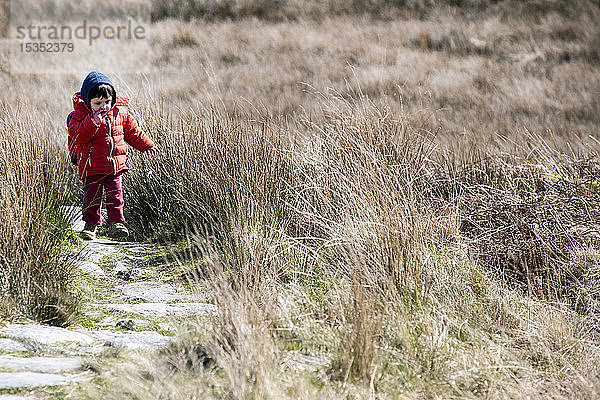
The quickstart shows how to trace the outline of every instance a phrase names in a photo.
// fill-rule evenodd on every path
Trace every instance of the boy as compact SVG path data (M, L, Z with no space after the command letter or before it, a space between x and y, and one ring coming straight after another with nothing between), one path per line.
M139 128L136 121L127 111L129 99L117 97L113 84L108 77L97 71L91 71L83 82L80 92L75 93L73 97L74 110L68 120L68 130L70 139L75 143L79 176L84 186L83 218L86 224L80 235L86 240L94 240L96 227L100 224L103 188L106 192L106 205L109 225L108 236L112 238L126 238L130 234L124 224L123 208L124 204L121 182L121 174L129 169L126 164L127 143L142 152L156 153L157 149L152 142Z

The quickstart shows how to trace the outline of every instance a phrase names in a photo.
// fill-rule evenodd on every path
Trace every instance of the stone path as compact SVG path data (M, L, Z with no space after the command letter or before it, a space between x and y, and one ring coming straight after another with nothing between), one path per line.
M70 389L74 386L97 377L99 373L110 374L129 359L135 359L139 352L145 353L165 347L172 339L179 321L191 317L214 316L217 311L209 293L193 293L186 289L184 279L177 279L172 267L166 268L162 249L156 245L113 241L102 237L84 244L83 249L73 249L74 254L80 254L80 261L77 265L81 273L76 286L85 292L80 316L69 329L30 323L0 323L0 400L39 400L54 398L49 393L60 387ZM327 359L303 355L296 352L288 352L283 361L287 367L305 370L313 370L325 364ZM73 230L78 233L83 227L82 221L74 221Z
M160 269L160 263L155 262L160 256L161 249L155 245L121 242L100 238L85 244L78 267L81 271L83 285L89 293L82 307L83 316L70 329L34 324L10 324L0 325L0 400L17 399L37 399L38 394L31 388L75 384L97 376L89 362L104 364L102 368L110 370L111 359L106 357L107 349L117 349L121 352L148 351L158 349L169 343L175 330L177 319L192 316L213 315L217 310L210 302L210 295L187 292L182 282L178 282L171 276ZM76 221L73 228L76 232L82 229L81 222Z

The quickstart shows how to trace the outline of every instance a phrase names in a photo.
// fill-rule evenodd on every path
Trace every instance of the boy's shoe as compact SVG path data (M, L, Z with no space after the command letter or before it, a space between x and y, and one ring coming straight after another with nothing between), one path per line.
M119 222L111 222L109 227L108 234L109 237L115 239L124 238L128 238L129 234L128 230L123 223Z
M96 235L95 231L97 226L90 223L86 222L85 223L84 229L80 232L80 236L85 240L94 240Z

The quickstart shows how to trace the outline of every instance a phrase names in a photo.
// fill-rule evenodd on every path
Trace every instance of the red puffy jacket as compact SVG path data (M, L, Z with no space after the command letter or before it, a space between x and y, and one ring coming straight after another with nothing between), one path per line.
M112 175L128 169L126 162L128 144L140 151L146 151L155 144L142 132L134 118L128 112L126 108L130 102L128 98L117 97L116 102L99 124L93 120L91 110L85 103L78 92L73 95L74 112L69 119L68 130L70 139L75 143L77 152L77 161L80 179L97 174Z

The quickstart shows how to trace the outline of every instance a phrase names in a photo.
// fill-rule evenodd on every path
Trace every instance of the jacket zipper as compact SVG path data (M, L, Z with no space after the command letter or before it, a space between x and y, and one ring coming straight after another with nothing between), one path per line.
M114 140L112 136L112 129L110 121L108 116L107 115L106 120L108 127L108 132L110 143L110 148L109 157L111 160L113 167L113 175L116 175L116 161L113 156L114 144Z

